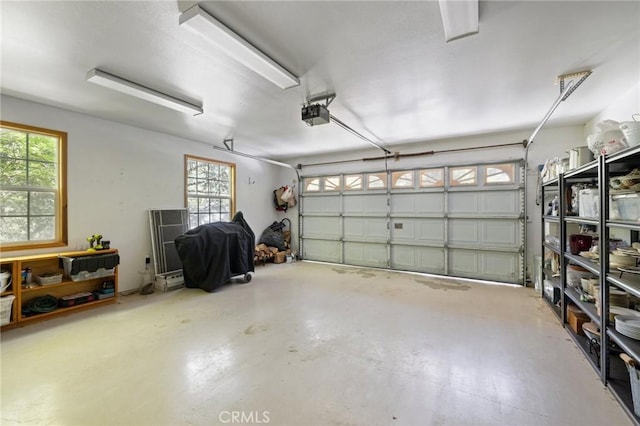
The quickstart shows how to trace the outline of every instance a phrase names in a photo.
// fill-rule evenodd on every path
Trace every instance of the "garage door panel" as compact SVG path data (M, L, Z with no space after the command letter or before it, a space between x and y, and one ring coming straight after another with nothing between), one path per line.
M494 279L504 279L505 276L511 277L511 282L520 282L519 273L519 255L518 253L484 252L480 260L481 261L480 265L484 277L488 277Z
M387 202L386 195L377 194L375 195L367 194L365 195L361 195L345 196L343 200L344 210L344 214L377 214L386 215L387 209ZM306 204L305 209L306 211Z
M450 193L448 202L449 206L449 214L479 214L479 194L474 192L458 192L456 193Z
M521 239L520 238L520 226L519 222L514 220L510 222L502 221L488 221L481 224L482 233L481 231L481 243L496 247L519 247Z
M449 219L449 242L453 245L461 245L482 248L482 247L519 249L521 241L521 226L519 220L499 220L487 219L483 220L479 219Z
M408 246L394 245L392 248L392 268L420 272L425 272L439 274L445 274L445 260L444 249L440 248L426 247Z
M419 193L391 194L391 214L418 214L422 213L429 214L443 214L445 210L444 194L439 192L437 193Z
M305 197L304 202L304 208L305 214L316 214L329 213L333 214L340 210L340 198L336 194L331 196L323 196Z
M520 195L518 191L497 191L493 192L481 193L481 207L480 211L482 214L503 215L518 215L520 212Z
M519 215L521 206L519 191L515 190L511 191L502 190L500 191L454 192L449 194L449 214L486 215L502 216L515 215Z
M479 262L478 257L480 253L474 250L462 250L450 249L449 254L449 271L453 274L463 274L463 276L478 276L479 268Z
M517 283L521 281L520 272L519 253L511 253L471 250L451 249L449 252L449 274L457 276L479 279L485 279L503 281Z
M303 221L304 237L326 238L340 238L341 234L341 218L337 217L316 217L312 216L310 217L305 217Z
M360 218L344 217L344 237L346 240L353 239L359 240L386 241L387 237L387 226L386 219L382 218Z
M521 249L524 242L523 202L525 194L524 187L519 186L523 169L516 159L503 161L514 165L515 184L494 185L485 183L486 171L491 168L491 164L474 164L478 171L478 185L463 186L450 183L446 164L444 167L444 186L429 188L414 187L368 190L316 191L306 193L303 189L301 204L302 242L301 250L307 259L329 261L369 267L390 267L394 269L518 283L523 283L523 262ZM394 171L386 172L375 173L394 181ZM423 182L419 168L414 173L415 182Z
M474 220L459 220L451 219L449 222L449 242L452 244L460 244L478 246L480 243L480 238L479 223Z
M340 263L341 261L340 255L341 251L340 246L341 242L337 241L313 240L305 240L304 245L304 258L308 260L322 261L327 262Z
M401 219L392 219L391 224L391 238L394 243L410 242L415 243L438 244L443 244L445 239L445 229L443 221L435 218L431 219L407 218Z
M353 265L377 267L387 267L387 248L385 244L364 243L344 242L344 263Z

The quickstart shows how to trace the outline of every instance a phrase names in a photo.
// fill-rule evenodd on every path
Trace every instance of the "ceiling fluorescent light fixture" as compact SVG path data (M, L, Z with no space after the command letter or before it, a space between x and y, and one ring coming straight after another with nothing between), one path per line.
M300 84L299 79L225 25L196 4L180 15L179 24L200 35L205 36L207 40L219 47L228 55L271 82L283 89L294 87Z
M86 76L86 81L112 89L159 105L185 113L202 114L203 110L202 106L195 105L185 101L149 88L109 73L96 69L91 69Z
M462 38L479 32L479 25L478 21L479 11L478 0L439 0L440 11L445 33L445 38L447 42Z

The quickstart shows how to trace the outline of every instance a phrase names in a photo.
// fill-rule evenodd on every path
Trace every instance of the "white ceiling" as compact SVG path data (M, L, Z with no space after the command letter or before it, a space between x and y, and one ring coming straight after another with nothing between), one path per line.
M437 1L295 2L203 2L199 4L301 79L301 86L284 91L221 53L200 37L178 26L179 14L194 2L49 1L45 2L1 1L1 93L119 122L222 146L224 138L233 138L238 151L279 159L371 147L334 124L309 127L300 120L300 108L307 96L330 90L338 94L330 107L331 113L359 132L386 146L507 130L534 129L559 93L555 76L591 68L594 72L560 108L548 125L582 124L638 83L640 72L640 1L494 1L480 2L480 34L445 44ZM96 67L166 93L204 105L205 114L194 117L85 82L86 72Z

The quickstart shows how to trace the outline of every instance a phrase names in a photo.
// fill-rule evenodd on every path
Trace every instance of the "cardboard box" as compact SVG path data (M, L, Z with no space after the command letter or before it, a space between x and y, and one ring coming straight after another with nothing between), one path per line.
M590 318L575 305L569 305L567 308L567 322L573 331L578 335L585 336L585 335L582 329L582 323L590 322Z
M286 259L286 252L284 251L279 251L281 252L277 252L274 258L274 263L276 264L285 263Z

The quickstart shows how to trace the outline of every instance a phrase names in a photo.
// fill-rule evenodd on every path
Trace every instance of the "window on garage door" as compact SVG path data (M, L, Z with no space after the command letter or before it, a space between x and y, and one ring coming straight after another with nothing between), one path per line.
M320 190L320 179L319 177L315 177L313 178L305 178L304 183L304 188L305 192L319 192Z
M485 184L513 184L515 181L515 163L509 163L505 164L488 165L484 166Z
M420 170L419 173L420 178L419 179L420 187L440 187L444 186L444 169L440 168L435 169L428 169Z
M367 189L387 189L387 174L384 172L380 173L373 173L367 174Z
M392 173L392 188L414 188L414 171L397 171Z
M324 184L324 191L340 191L341 189L340 180L340 176L328 176L323 178Z
M344 191L357 190L363 190L363 177L360 173L355 175L344 175Z
M450 168L449 181L451 186L456 186L477 185L477 166L465 166L463 167L454 167Z

